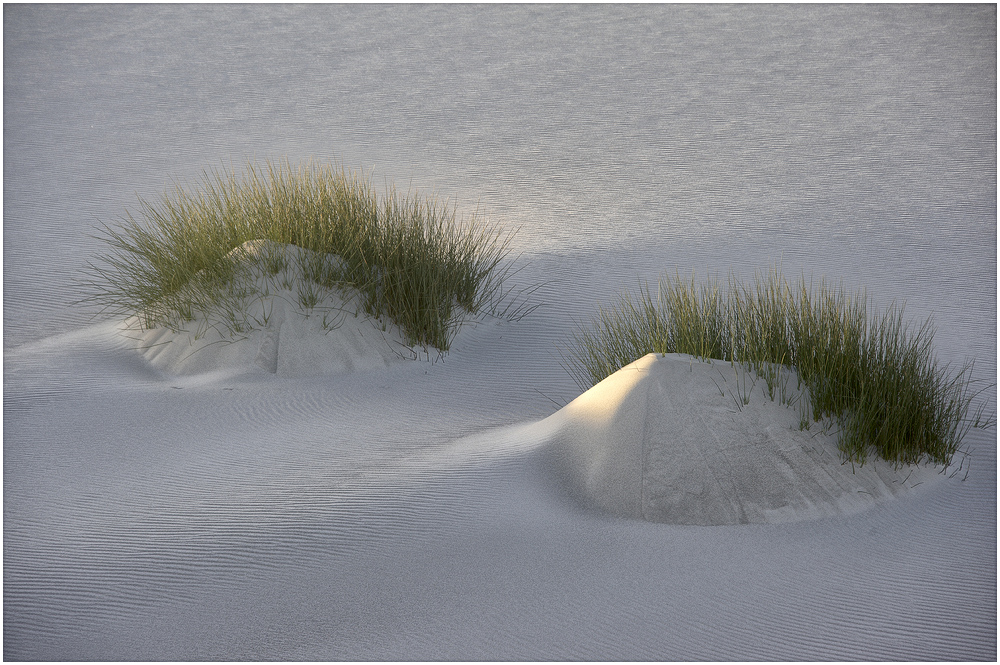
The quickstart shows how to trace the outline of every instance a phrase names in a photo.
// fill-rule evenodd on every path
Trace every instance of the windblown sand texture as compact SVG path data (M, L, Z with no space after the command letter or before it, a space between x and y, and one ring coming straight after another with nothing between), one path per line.
M222 658L562 658L817 657L821 654L918 655L964 652L965 623L913 644L871 640L867 622L880 620L915 576L938 575L927 594L912 598L926 615L938 615L989 592L968 580L950 552L969 552L976 539L952 536L990 487L967 469L912 469L897 473L876 464L853 473L838 462L831 438L798 432L796 411L759 394L741 411L715 388L736 379L722 367L677 356L642 358L547 417L533 398L532 375L506 370L500 356L520 350L534 363L542 358L528 323L486 321L462 331L445 361L412 360L324 375L267 372L252 357L216 359L211 369L174 374L157 367L114 324L103 324L7 352L7 439L26 444L7 448L7 650L25 657ZM830 626L828 618L857 613L860 588L876 589L854 630ZM769 638L757 646L739 640L744 631L768 631ZM790 630L777 621L788 606L800 617ZM870 536L890 532L896 542Z

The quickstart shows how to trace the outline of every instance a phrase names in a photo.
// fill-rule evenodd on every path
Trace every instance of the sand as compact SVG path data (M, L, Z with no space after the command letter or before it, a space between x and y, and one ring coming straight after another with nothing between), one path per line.
M210 372L239 373L260 369L270 373L290 376L327 375L384 367L407 358L414 359L420 351L407 345L405 337L397 327L366 315L359 295L350 287L327 289L311 283L303 277L303 264L315 258L315 253L295 246L254 239L229 252L236 258L237 274L229 291L240 293L229 310L220 303L203 310L195 310L192 320L176 322L173 327L145 328L134 315L122 323L122 335L135 339L137 347L153 367L175 375L205 374ZM263 255L280 259L281 269L272 273L264 267ZM316 302L305 305L302 301L303 285L314 291ZM328 264L336 264L341 260L336 255L326 255L321 259Z
M854 513L872 504L941 478L945 469L929 464L898 467L873 459L864 464L846 464L838 450L835 424L802 422L808 398L793 372L784 371L769 395L765 380L744 369L721 361L701 361L690 356L650 354L619 370L550 417L561 426L551 445L553 455L574 494L589 504L619 515L672 524L707 525L778 523Z
M665 659L756 660L981 658L996 648L990 616L989 534L973 526L995 496L988 437L972 438L974 467L893 471L884 464L853 470L838 461L832 437L797 429L798 411L758 395L740 411L726 387L738 379L729 367L676 356L642 358L561 408L543 398L553 389L532 372L542 356L543 315L515 323L485 319L464 328L444 359L367 364L336 337L370 329L369 320L282 339L280 355L333 347L343 354L327 374L289 361L271 373L251 355L216 355L201 371L186 358L169 367L111 321L5 351L5 656L11 659L418 659Z
M784 370L771 390L749 370L720 361L702 361L685 355L649 355L619 370L547 419L545 426L553 431L540 439L569 493L585 504L621 516L673 524L712 525L785 522L851 513L941 477L946 469L929 464L896 468L884 462L846 463L837 449L836 424L810 422L807 396L793 371ZM326 376L384 368L420 356L421 348L406 346L404 334L394 324L366 316L351 288L326 290L314 307L304 307L295 295L304 281L301 263L313 257L311 251L267 241L251 241L232 251L244 265L266 253L282 257L284 268L275 274L247 269L237 286L252 294L239 318L248 328L237 334L216 323L225 318L216 306L176 330L157 328L129 334L140 326L135 316L124 322L119 334L135 340L136 348L151 366L171 376L220 374L230 377L268 373L289 377Z

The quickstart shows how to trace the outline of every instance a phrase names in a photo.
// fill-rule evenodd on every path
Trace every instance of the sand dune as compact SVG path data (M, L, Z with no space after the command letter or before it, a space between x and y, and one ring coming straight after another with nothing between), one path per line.
M546 446L570 493L585 504L623 516L673 524L708 525L785 522L851 513L942 477L933 466L894 467L874 460L864 465L844 464L836 447L836 434L822 424L803 427L805 399L793 372L784 369L775 395L768 395L764 380L724 362L706 362L673 353L662 358L651 354L621 369L550 417L547 427L558 431L546 438ZM235 286L248 293L239 315L247 330L238 334L219 325L224 315L217 309L202 313L179 330L151 329L133 337L144 358L155 368L173 376L223 372L229 376L265 372L288 377L323 376L385 368L418 355L395 325L365 316L358 297L349 290L325 289L314 307L303 307L297 292L306 281L302 264L314 258L308 250L266 241L250 241L230 252L244 269ZM261 256L278 257L283 268L272 274L259 268ZM139 325L134 316L122 328L123 337Z
M793 373L785 371L773 399L768 396L765 382L722 361L707 362L676 354L661 356L650 354L619 370L551 417L563 427L553 442L553 453L574 493L585 502L620 515L673 524L708 525L785 522L852 513L942 476L933 465L896 467L872 460L861 467L841 462L834 432L824 431L821 423L802 430L799 407L780 403L779 392L793 405L803 399Z
M359 298L351 289L326 289L310 283L304 276L302 264L312 258L314 253L294 246L258 240L245 243L230 253L240 258L239 264L243 269L232 288L246 294L238 298L232 314L228 314L221 304L196 313L193 319L174 329L162 327L143 329L136 316L126 320L122 327L122 334L134 339L137 347L155 368L170 374L185 375L215 372L241 373L261 370L285 376L329 375L384 367L407 358L416 358L417 350L408 346L402 333L396 326L366 316ZM280 259L282 268L272 274L256 264L264 253ZM317 290L318 301L306 308L301 302L300 291L303 287ZM332 255L323 258L328 261L339 260ZM233 319L240 328L233 330Z

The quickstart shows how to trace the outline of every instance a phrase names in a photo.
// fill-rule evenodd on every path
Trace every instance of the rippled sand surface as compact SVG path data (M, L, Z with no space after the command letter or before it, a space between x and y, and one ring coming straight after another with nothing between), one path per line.
M575 326L616 294L662 272L749 276L770 267L867 290L880 303L905 300L912 319L934 318L942 362L976 359L976 376L993 382L996 374L996 12L995 6L843 7L78 7L4 6L4 658L10 660L367 659L444 660L996 660L996 432L973 432L948 474L855 512L777 524L679 525L618 516L580 501L552 460L553 414L580 395L558 355ZM326 158L373 169L374 178L454 197L460 211L478 204L505 227L516 228L517 287L541 283L538 310L517 323L486 319L462 330L449 355L335 372L273 372L252 361L174 375L144 358L112 321L76 305L75 281L101 247L89 234L98 221L111 223L140 196L155 198L176 183L195 183L203 169L255 157Z
M5 651L10 658L181 659L479 659L665 659L977 658L992 648L990 511L995 509L995 465L988 436L972 439L972 466L855 515L779 525L688 527L613 517L573 499L545 452L553 427L539 417L550 409L525 376L495 360L516 348L528 365L545 357L535 324L486 324L442 363L415 362L328 379L279 377L258 369L249 377L157 375L105 325L27 346L8 354L5 394Z

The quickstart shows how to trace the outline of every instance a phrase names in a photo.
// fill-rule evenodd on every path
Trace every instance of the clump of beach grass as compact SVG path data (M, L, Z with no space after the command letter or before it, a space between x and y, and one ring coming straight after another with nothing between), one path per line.
M321 299L321 289L346 289L359 296L366 315L396 323L409 344L446 352L464 318L488 313L514 320L534 309L524 302L525 290L514 297L503 281L511 275L510 244L512 236L475 214L459 221L449 203L416 194L401 194L392 187L379 197L366 177L329 165L310 163L293 168L285 162L248 163L242 178L228 170L206 172L202 184L192 189L177 188L154 203L140 198L137 215L128 212L118 227L103 225L99 236L111 249L90 266L87 301L97 302L105 313L136 315L143 328L166 327L177 329L200 313L224 311L229 333L244 333L246 318L238 311L252 294L239 291L245 274L285 275L287 257L276 251L243 252L246 245L263 241L302 248L298 259L305 284L283 284L296 290L304 311Z
M932 352L933 330L929 320L914 330L903 318L903 307L893 303L883 312L876 311L865 291L852 296L823 282L815 289L803 279L793 286L775 269L764 276L758 273L753 284L741 283L731 274L726 286L713 279L700 284L666 276L659 280L655 294L643 283L637 295L625 292L615 305L600 308L594 320L574 333L570 350L563 354L565 367L584 390L647 353L675 353L728 361L763 380L772 399L786 400L781 380L783 366L794 369L808 396L802 407L804 428L811 421L837 425L839 429L839 447L846 461L863 464L870 453L896 464L930 462L949 465L965 434L973 427L986 428L995 425L995 416L985 414L985 403L972 411L973 402L982 391L973 391L972 361L954 371L938 363Z

